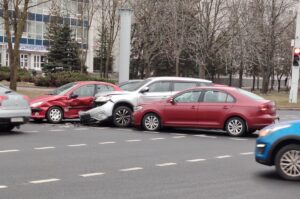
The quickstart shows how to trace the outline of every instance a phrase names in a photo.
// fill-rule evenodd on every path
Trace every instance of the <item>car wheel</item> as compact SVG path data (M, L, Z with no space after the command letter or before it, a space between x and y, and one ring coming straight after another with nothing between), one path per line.
M246 126L245 121L238 117L234 117L227 120L225 127L226 132L231 136L237 137L245 135L246 130Z
M12 125L7 125L2 127L1 126L0 132L11 132L14 128L16 126Z
M280 149L277 153L275 159L275 164L277 173L283 178L287 180L300 180L300 145L298 144L290 144Z
M131 121L132 111L129 107L125 106L120 106L116 108L113 113L113 121L115 126L118 127L122 128L129 127L131 125Z
M143 117L142 124L143 128L149 131L155 131L160 129L161 124L160 119L158 115L153 113L149 113L147 114Z
M61 108L57 107L51 107L47 112L47 118L50 123L60 123L62 121L63 117L63 112Z

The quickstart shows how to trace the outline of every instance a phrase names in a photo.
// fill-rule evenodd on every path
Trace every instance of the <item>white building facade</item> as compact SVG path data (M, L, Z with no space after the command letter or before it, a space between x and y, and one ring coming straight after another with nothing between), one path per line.
M41 71L42 69L42 65L46 60L46 56L49 43L47 39L47 28L51 18L50 13L50 9L53 5L53 2L62 12L61 22L69 25L72 30L73 36L77 41L81 47L87 50L87 55L86 64L88 72L93 72L94 42L94 28L89 26L89 22L84 11L85 8L89 1L87 0L59 0L41 4L45 0L32 0L32 5L39 5L32 7L29 11L25 29L20 44L20 67L32 70ZM6 41L3 18L2 16L3 12L0 7L0 67L9 66L8 46ZM11 5L9 9L13 11L13 6Z

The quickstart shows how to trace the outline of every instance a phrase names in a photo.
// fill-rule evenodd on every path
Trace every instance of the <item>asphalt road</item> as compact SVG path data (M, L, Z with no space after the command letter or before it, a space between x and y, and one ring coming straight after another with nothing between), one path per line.
M52 125L44 123L40 124L27 124L10 134L6 133L0 134L0 199L109 199L146 199L166 198L175 199L190 198L201 199L210 198L214 199L235 198L270 198L274 199L278 198L298 199L300 195L299 183L286 181L279 179L273 167L267 167L256 163L253 154L256 136L241 138L232 138L222 133L196 130L168 130L152 133L140 131L133 129L119 129L105 126L99 127L78 126L71 123ZM300 111L278 111L282 120L296 119L300 117Z

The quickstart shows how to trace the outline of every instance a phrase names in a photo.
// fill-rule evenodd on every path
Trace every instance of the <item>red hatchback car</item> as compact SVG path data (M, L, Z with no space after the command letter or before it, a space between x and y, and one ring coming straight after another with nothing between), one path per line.
M84 81L80 82L75 82L69 83L58 88L51 92L47 95L35 98L30 101L30 105L32 112L32 119L36 121L41 121L45 118L51 123L57 123L61 122L65 118L78 118L79 111L84 111L88 110L92 108L94 104L94 97L96 93L106 92L113 91L122 91L119 87L110 83L94 81Z
M276 108L274 102L270 101L250 92L237 88L224 86L220 87L204 87L185 90L166 100L149 104L142 104L135 108L135 111L133 115L134 125L137 126L141 126L145 129L151 131L155 131L162 127L187 127L209 129L218 129L225 130L230 136L242 136L248 133L252 133L274 122L278 118L276 114Z

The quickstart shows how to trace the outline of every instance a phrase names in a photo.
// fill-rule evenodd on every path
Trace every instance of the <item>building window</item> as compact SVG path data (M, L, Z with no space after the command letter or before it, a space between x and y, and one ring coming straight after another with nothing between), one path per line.
M28 55L26 54L21 54L20 57L20 67L23 68L28 68Z
M41 68L42 60L44 59L43 56L37 55L35 55L34 58L34 68L35 70L39 70Z

